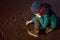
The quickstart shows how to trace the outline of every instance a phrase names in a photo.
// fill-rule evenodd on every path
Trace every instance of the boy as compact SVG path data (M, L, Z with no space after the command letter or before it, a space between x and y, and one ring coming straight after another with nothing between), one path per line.
M56 16L54 12L52 12L51 7L49 4L45 3L40 4L40 2L36 1L32 4L31 9L35 16L31 19L33 20L27 21L26 20L26 25L30 24L30 23L34 22L34 30L30 31L28 31L29 34L35 37L36 37L40 36L38 35L39 31L39 25L43 28L41 29L46 29L46 32L45 33L51 32L52 30L56 28L57 24ZM49 29L48 27L49 25Z

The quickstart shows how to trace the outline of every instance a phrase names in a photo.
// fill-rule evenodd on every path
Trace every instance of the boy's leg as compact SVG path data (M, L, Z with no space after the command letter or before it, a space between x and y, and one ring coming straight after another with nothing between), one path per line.
M39 18L36 18L35 22L34 20L34 31L39 32L39 27L40 23L39 22Z
M38 37L39 27L39 18L36 18L35 22L34 20L34 29L32 31L28 31L28 32L31 36Z

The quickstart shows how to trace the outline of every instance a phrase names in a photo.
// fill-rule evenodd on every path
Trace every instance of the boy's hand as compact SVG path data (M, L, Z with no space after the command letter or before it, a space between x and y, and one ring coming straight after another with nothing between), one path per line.
M26 25L30 24L29 23L29 21L26 21Z
M40 13L35 14L35 15L40 18L42 16L38 14Z
M26 21L26 25L30 24L32 21Z

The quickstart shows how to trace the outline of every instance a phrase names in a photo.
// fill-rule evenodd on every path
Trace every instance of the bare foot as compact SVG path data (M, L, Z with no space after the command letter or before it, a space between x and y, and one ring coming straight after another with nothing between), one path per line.
M51 28L47 28L45 33L48 33L52 31L52 29Z

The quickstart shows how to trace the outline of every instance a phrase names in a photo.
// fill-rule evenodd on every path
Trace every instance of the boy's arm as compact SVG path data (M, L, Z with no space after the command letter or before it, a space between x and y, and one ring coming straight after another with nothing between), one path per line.
M38 14L35 14L37 15L33 17L32 20L28 21L26 21L26 25L27 25L35 21L35 20L38 16L39 18L42 17Z
M28 25L28 24L32 23L32 20L28 21L26 21L26 25Z
M34 14L36 15L32 18L32 22L34 22L38 16L39 19L40 17L41 19L41 14L40 16L38 12L37 14Z
M52 29L56 28L57 24L57 22L56 15L53 14L50 19L51 19L51 25Z
M26 25L31 24L29 23L35 22L33 21L37 18L36 17L35 15L32 19L33 20L27 21L26 20Z
M48 15L44 15L44 18L41 17L40 19L40 23L43 28L46 28L48 24L49 20L49 16Z

